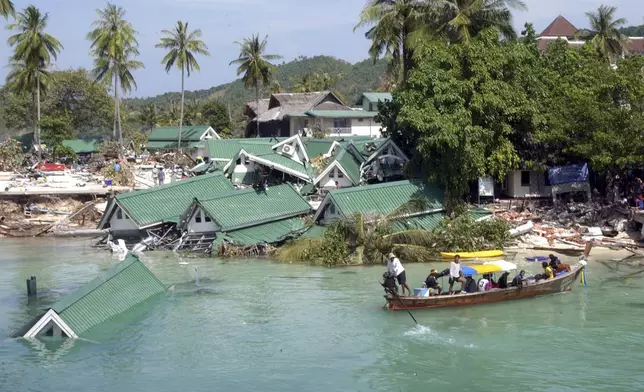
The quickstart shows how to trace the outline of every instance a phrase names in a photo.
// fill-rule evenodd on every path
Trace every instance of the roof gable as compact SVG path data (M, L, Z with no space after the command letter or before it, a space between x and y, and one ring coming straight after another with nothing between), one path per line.
M299 135L295 135L291 137L272 146L272 148L275 152L280 153L281 147L286 146L284 145L289 145L295 150L293 156L297 155L301 155L302 157L301 161L306 162L310 162L310 159L308 155L305 147L300 136ZM289 155L281 154L287 156Z
M540 37L566 37L573 38L578 31L576 27L565 18L560 15L556 18L546 27L540 35Z
M313 182L314 184L318 184L333 168L337 168L343 172L347 178L351 181L354 186L358 186L360 184L361 180L360 168L363 161L342 147L336 155L333 161L317 176Z
M311 207L290 184L285 184L258 189L251 188L234 192L209 199L198 199L197 202L208 215L222 227L222 231L236 230L308 213L311 211Z
M102 272L94 279L79 289L58 301L51 307L70 328L78 335L101 323L158 294L165 292L166 288L163 284L135 255L129 254L124 261Z
M222 173L212 173L147 189L117 195L115 199L117 205L121 206L132 220L141 228L165 222L177 222L195 197L208 197L232 191L234 187ZM106 211L107 218L113 211Z
M443 191L437 186L418 182L403 181L347 188L329 191L317 212L315 219L319 218L327 205L332 202L341 215L348 216L355 213L370 214L377 214L388 215L413 199L420 198L426 200L426 211L442 210Z

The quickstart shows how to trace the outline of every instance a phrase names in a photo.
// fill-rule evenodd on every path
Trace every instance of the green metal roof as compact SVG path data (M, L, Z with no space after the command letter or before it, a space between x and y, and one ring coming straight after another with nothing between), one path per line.
M102 140L100 139L75 139L71 140L65 140L62 142L63 146L70 147L76 154L89 153L93 153L98 152L98 147Z
M444 212L440 211L418 216L409 217L391 222L392 229L396 232L411 230L416 230L420 229L425 230L432 231L436 229L444 219Z
M311 212L311 207L290 184L284 184L276 186L271 186L266 189L255 189L251 188L233 192L208 199L202 198L197 200L202 209L225 231L233 230L260 225L265 223Z
M155 127L148 138L149 141L178 141L179 135L179 127ZM211 127L206 125L199 126L182 126L181 140L187 142L191 141L193 142L200 141L201 136Z
M167 150L174 149L178 148L178 141L149 141L146 145L146 149L151 150ZM199 147L202 142L198 141L190 142L192 141L184 141L183 138L181 144L182 148L186 148L191 149Z
M332 190L326 196L325 201L333 202L340 214L347 216L357 212L365 214L373 213L386 215L391 213L408 202L416 198L424 198L427 204L426 207L428 211L433 210L442 209L443 191L437 186L408 181L398 181L394 182Z
M244 246L265 243L271 244L281 242L303 230L305 227L303 220L299 217L292 217L294 218L285 219L234 231L226 232L224 236L225 239L235 244Z
M354 110L311 110L306 112L306 114L313 117L322 118L371 118L375 117L379 113L374 111Z
M303 143L306 149L307 155L312 159L319 156L327 153L330 149L334 142L334 139L317 139L303 138Z
M310 227L300 236L303 238L323 238L324 234L324 229L326 229L322 226L316 225L314 225Z
M476 220L487 217L493 215L493 212L483 208L478 208L474 209L471 209L469 212L471 217L475 220Z
M230 192L234 189L228 179L218 172L158 186L149 189L120 194L116 196L117 203L123 208L131 219L140 227L166 222L177 222L181 216L192 203L195 198L211 198L217 195Z
M393 97L391 93L385 92L366 92L364 93L363 94L363 98L368 100L369 102L376 103L380 101L386 101L384 100L392 101Z
M310 179L315 178L317 174L314 168L310 164L298 162L288 157L273 151L273 152L267 154L263 154L253 155L259 158L269 161L273 163L292 170L302 174Z
M13 136L10 138L21 143L22 150L23 152L27 152L31 150L33 148L35 140L34 139L34 132L30 132L19 136Z
M338 152L338 153L334 161L338 162L346 172L349 178L355 186L359 185L361 177L360 172L360 166L363 161L356 157L351 153L343 148Z
M235 158L240 150L243 149L249 153L254 154L267 154L272 152L272 146L278 143L277 139L269 138L255 139L234 139L212 140L206 142L206 148L208 152L208 157L212 159L225 159L229 160Z
M107 270L103 271L100 275L76 291L64 297L51 307L74 331L78 335L103 322L167 290L164 285L135 255L129 254L125 260Z
M390 140L387 138L372 138L368 139L357 139L344 141L340 143L344 148L348 148L352 143L355 148L362 156L366 158L370 156L376 152L384 144ZM373 142L373 148L368 150L368 148Z

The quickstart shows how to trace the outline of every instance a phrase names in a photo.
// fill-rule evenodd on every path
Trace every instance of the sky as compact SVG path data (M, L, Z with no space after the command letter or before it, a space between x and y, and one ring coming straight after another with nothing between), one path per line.
M268 36L268 53L282 55L287 62L299 56L330 55L353 63L366 59L369 43L364 37L364 29L353 31L365 0L132 0L114 0L127 9L126 17L139 33L140 57L146 68L135 73L138 88L130 95L142 97L180 90L180 72L176 70L166 73L161 61L165 52L154 47L159 40L163 29L172 29L177 20L188 21L190 29L202 29L204 41L208 46L212 56L198 58L202 72L192 74L186 82L186 90L204 89L235 80L237 70L228 64L238 56L238 47L234 42L256 33ZM55 64L56 69L91 68L92 60L86 35L96 17L96 9L104 7L105 0L13 0L17 10L32 4L49 14L48 32L59 39L65 47ZM532 22L539 33L560 13L579 28L587 26L584 12L596 9L608 0L524 0L528 8L528 12L514 12L514 22L519 32L526 21ZM644 24L644 9L638 4L643 0L612 0L610 4L618 7L618 16L627 18L629 26ZM0 80L4 80L8 70L6 66L11 49L5 43L10 33L0 28ZM7 22L0 18L0 26L6 26Z

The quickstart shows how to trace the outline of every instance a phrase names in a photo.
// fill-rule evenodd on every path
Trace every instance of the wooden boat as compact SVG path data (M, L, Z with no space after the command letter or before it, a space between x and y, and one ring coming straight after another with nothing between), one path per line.
M486 250L488 251L466 252L441 252L440 254L441 258L446 259L452 259L455 255L460 255L461 259L489 258L500 257L504 255L504 252L501 250Z
M397 310L452 307L478 305L511 300L521 299L563 292L571 290L573 285L583 272L585 265L585 261L581 261L580 263L572 267L570 272L559 275L552 279L539 281L535 283L525 284L522 288L514 287L503 289L493 289L489 291L467 294L460 294L450 295L446 294L427 297L413 296L402 296L387 294L384 296L387 302L386 308L390 310Z

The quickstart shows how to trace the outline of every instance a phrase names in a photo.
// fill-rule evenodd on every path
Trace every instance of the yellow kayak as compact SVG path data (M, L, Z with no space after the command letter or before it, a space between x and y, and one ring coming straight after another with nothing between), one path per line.
M491 258L503 256L504 252L501 250L487 250L489 251L466 252L441 252L440 254L441 258L446 259L451 259L455 256L459 254L462 259L487 258Z

